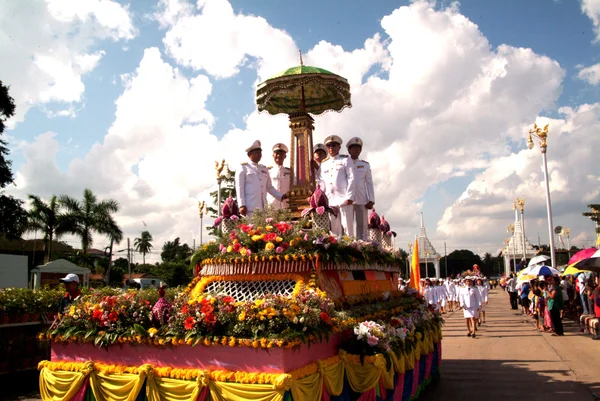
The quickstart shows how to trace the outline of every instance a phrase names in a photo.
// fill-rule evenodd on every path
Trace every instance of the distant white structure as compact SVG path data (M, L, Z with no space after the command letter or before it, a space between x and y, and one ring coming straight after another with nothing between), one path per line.
M502 255L504 259L505 271L505 275L507 276L516 269L514 266L511 270L511 261L514 257L517 263L519 263L525 254L528 260L532 258L538 254L538 250L534 249L529 241L525 236L525 252L523 252L523 238L521 222L520 223L517 211L516 209L515 212L514 233L507 244L502 251ZM524 269L526 266L522 266Z
M418 236L419 252L419 262L428 264L429 263L433 263L435 270L435 277L440 279L440 255L436 251L427 236L426 231L424 224L423 214L421 211L421 223L420 232Z

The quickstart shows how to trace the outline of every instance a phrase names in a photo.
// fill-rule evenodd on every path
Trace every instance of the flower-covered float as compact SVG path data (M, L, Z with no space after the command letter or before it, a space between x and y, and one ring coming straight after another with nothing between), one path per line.
M145 396L149 400L254 400L389 399L406 400L414 398L427 383L438 374L441 357L441 316L429 309L416 291L399 292L396 285L401 261L395 253L384 250L379 243L332 237L326 229L314 228L308 216L295 222L287 221L286 211L255 212L251 222L240 218L236 227L216 240L204 245L192 258L198 277L170 303L161 297L155 306L131 293L116 294L92 293L76 301L45 336L52 344L51 360L40 363L40 386L43 399L133 400Z
M404 263L395 251L382 247L382 232L392 232L375 214L369 227L376 231L373 240L365 241L330 235L329 216L337 213L315 183L314 171L311 166L313 120L309 113L318 113L323 107L338 111L350 105L348 81L325 70L302 66L272 78L274 86L259 84L257 95L259 109L275 113L283 110L290 115L292 183L289 202L291 210L255 210L251 220L240 217L235 199L227 199L219 224L222 234L216 240L202 246L191 258L196 277L171 303L162 298L154 305L130 293L120 295L93 293L76 301L43 338L51 341L51 361L40 362L40 390L43 400L145 400L236 401L240 400L289 401L352 400L407 400L417 398L421 389L440 373L442 316L429 308L416 290L401 292L397 290L398 274Z

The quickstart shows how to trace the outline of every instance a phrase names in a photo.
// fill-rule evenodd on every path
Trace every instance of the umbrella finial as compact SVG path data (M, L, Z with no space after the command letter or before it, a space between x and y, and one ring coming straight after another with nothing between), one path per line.
M302 52L299 48L300 65L303 66Z

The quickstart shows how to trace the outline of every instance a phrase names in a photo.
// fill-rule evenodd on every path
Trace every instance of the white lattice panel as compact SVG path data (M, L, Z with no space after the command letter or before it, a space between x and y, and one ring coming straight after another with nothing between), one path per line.
M270 294L287 296L291 296L297 283L293 280L278 280L276 281L215 281L207 285L204 290L204 293L229 295L237 301L252 301L265 295Z

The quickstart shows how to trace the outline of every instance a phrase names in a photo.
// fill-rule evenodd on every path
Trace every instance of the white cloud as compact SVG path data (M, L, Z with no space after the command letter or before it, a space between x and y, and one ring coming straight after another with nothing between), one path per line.
M99 39L107 38L112 40L131 39L136 33L127 8L111 0L102 1L98 0L67 1L61 0L35 0L26 3L9 1L0 3L0 25L3 31L0 35L0 53L4 59L11 62L0 63L0 75L5 85L10 85L10 92L16 103L16 114L9 122L9 127L23 120L28 109L33 106L50 102L72 103L81 101L85 88L81 77L95 68L105 53L101 50L89 51Z
M582 12L590 18L592 22L594 27L594 31L596 32L596 41L600 41L600 0L582 0L581 4Z
M600 84L600 63L583 68L579 71L577 76L578 78L587 82L592 85L596 85Z
M306 52L305 63L330 69L350 79L354 107L341 113L328 113L316 119L315 140L336 133L346 139L359 135L365 142L364 158L370 162L375 175L378 211L384 213L401 237L412 239L426 190L453 177L477 175L465 193L447 212L432 237L443 235L475 245L497 247L507 200L521 194L532 200L527 207L539 222L544 220L544 203L539 203L540 189L539 153L522 151L512 155L511 147L524 142L524 128L542 112L552 109L561 89L564 72L556 61L527 49L503 45L493 48L478 27L459 12L457 5L436 10L427 2L417 1L381 19L385 35L372 34L360 49L346 49L322 40ZM233 168L245 157L243 149L257 138L267 147L290 138L285 116L274 117L254 112L246 117L244 127L234 127L221 139L211 133L214 118L204 105L213 88L206 74L219 78L234 76L244 64L257 70L258 80L298 63L296 45L288 34L259 17L234 13L229 4L218 0L198 3L197 11L173 1L163 2L161 21L168 28L163 41L168 53L178 64L201 72L189 80L161 57L157 48L146 49L137 71L121 76L125 92L118 98L115 119L102 143L95 144L85 158L74 160L65 172L57 170L54 160L58 147L56 138L46 133L25 147L26 163L17 175L19 191L39 193L46 196L56 192L79 195L86 185L103 197L113 197L122 203L119 220L128 236L138 235L141 220L146 222L158 245L177 236L189 243L198 236L197 198L208 199L208 192L215 189L214 160L225 158ZM590 184L584 196L592 200L599 175L587 163L592 147L569 148L573 154L558 152L571 135L581 140L582 132L594 132L596 105L561 110L565 119L552 122L550 166L558 216L564 216L562 199ZM264 152L265 164L270 164L270 152ZM499 193L496 188L510 189L511 193ZM366 77L375 65L376 74ZM565 168L582 160L580 166Z

